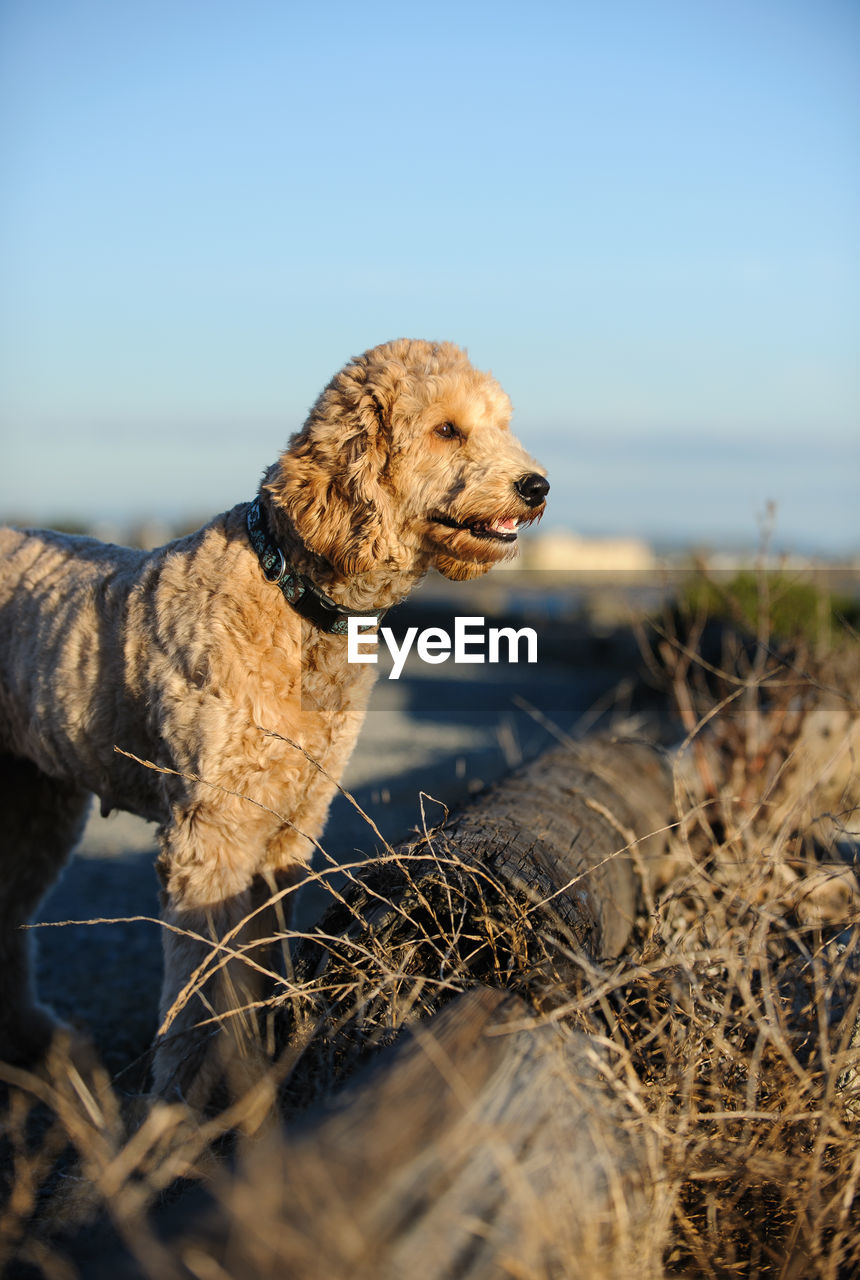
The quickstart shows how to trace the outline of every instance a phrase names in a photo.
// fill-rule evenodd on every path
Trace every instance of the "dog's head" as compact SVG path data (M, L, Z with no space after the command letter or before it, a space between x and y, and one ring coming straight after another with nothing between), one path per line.
M542 516L549 487L543 472L509 431L510 401L494 378L473 368L463 351L452 344L402 339L376 347L349 363L325 388L304 425L267 478L266 489L293 524L307 547L348 575L432 563L448 578L471 578L515 554L518 529Z

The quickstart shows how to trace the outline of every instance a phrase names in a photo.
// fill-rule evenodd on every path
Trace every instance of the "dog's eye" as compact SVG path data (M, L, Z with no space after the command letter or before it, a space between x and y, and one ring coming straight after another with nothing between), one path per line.
M457 427L452 422L448 421L436 427L436 434L445 439L452 439L458 437L460 433Z

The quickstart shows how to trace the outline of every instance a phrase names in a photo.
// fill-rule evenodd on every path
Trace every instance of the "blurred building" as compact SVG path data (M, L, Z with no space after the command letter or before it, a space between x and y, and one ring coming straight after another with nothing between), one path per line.
M631 537L583 537L568 531L560 530L537 534L523 539L518 566L523 569L562 572L634 573L653 570L658 563L652 548L642 540Z

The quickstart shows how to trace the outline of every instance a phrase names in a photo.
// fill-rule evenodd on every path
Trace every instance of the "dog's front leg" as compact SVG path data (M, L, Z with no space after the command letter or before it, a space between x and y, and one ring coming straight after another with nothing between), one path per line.
M207 1107L220 1083L234 1096L261 1077L269 1064L258 1022L261 1005L290 963L282 956L293 897L291 890L307 869L301 857L308 842L288 827L291 853L286 867L281 853L285 824L271 805L246 801L247 780L223 775L218 784L178 790L170 808L174 819L160 830L161 851L158 867L163 889L164 976L160 1007L160 1023L153 1068L155 1089L165 1097L180 1096L197 1108ZM269 760L261 776L268 778L274 771Z
M250 888L220 903L197 908L167 897L163 913L164 978L160 1003L160 1024L153 1065L154 1090L166 1097L178 1096L199 1110L211 1103L220 1089L235 1097L258 1079L267 1065L256 1021L265 985L264 955L256 942L261 915L254 913L254 896Z

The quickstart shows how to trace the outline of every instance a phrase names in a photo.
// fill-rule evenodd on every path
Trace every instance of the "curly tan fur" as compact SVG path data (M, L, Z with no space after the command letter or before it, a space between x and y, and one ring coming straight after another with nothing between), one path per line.
M323 632L294 612L263 574L246 532L244 502L189 536L146 553L52 532L3 530L0 534L0 779L4 852L0 927L0 1057L29 1062L46 1049L53 1025L32 995L21 928L80 835L90 792L99 796L104 813L118 807L158 823L165 921L183 932L165 929L164 1016L212 948L272 891L298 880L325 821L332 794L359 732L374 675L372 666L347 664L345 638ZM433 564L451 579L478 575L513 552L512 521L530 522L543 511L543 475L509 431L510 401L492 377L474 369L455 345L399 340L371 350L347 365L328 385L277 463L266 472L259 492L271 530L289 561L343 607L371 612L400 601ZM258 1000L260 968L236 960L192 998L180 1002L155 1058L155 1086L161 1091L209 1088L213 1053L187 1034L198 1021ZM262 912L231 940L259 967L266 959L262 945L249 949L273 925ZM140 766L130 755L154 763L164 772Z

